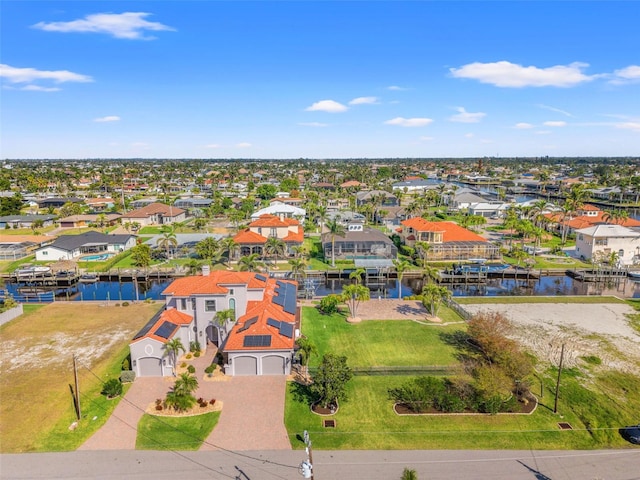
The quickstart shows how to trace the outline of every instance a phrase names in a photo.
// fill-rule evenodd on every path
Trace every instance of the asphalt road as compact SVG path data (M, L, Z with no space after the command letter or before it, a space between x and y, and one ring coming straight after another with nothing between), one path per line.
M351 479L382 480L400 480L403 469L408 467L416 470L419 480L476 480L480 479L531 480L640 480L640 448L633 447L625 450L578 451L321 451L313 451L315 480ZM25 454L8 454L0 456L0 478L4 480L21 479L146 479L153 480L202 479L270 480L275 479L301 479L298 466L306 456L304 451L285 451L228 452L83 451L63 453Z

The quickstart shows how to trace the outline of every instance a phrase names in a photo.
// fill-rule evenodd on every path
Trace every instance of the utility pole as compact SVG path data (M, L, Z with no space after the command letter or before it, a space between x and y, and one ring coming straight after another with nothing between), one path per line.
M75 354L73 356L73 367L74 373L75 393L74 392L75 399L75 403L77 419L80 420L81 416L80 398L79 389L79 382L77 368L77 361L76 363L77 358Z
M302 462L299 467L299 472L305 479L309 479L314 480L313 468L312 453L312 443L309 437L308 431L306 429L303 434L303 438L306 446L307 459Z
M558 370L558 375L557 379L555 396L554 407L554 414L557 413L558 398L559 394L559 389L562 370L563 364L564 351L565 347L565 343L563 343L561 347L561 351Z

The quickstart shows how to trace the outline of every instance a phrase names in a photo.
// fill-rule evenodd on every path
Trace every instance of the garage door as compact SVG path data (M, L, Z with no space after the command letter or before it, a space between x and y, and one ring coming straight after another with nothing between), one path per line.
M284 375L284 358L279 356L267 356L262 359L262 375Z
M257 359L254 357L250 357L242 356L233 358L234 370L234 375L257 375Z
M163 376L162 368L161 359L150 357L138 359L140 376L148 377L151 376Z

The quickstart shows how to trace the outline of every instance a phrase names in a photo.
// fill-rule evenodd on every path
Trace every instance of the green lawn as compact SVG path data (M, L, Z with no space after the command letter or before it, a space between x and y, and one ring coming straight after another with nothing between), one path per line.
M353 367L394 366L455 365L455 349L441 341L441 334L451 333L461 329L464 325L439 326L422 324L408 320L367 321L357 324L348 324L343 314L337 314L329 316L320 314L314 307L303 307L302 312L302 333L313 341L320 354L311 360L311 366L317 365L322 355L329 352L347 356L349 365Z
M304 430L308 431L315 447L321 449L575 449L615 447L623 448L629 446L617 433L619 427L637 422L637 411L640 406L640 399L637 394L640 388L640 380L628 374L604 375L594 378L599 387L584 388L568 374L563 376L558 414L553 414L553 393L550 389L554 382L551 370L545 378L545 393L537 410L532 415L445 415L397 416L392 408L392 401L388 399L387 389L400 385L412 377L394 376L355 376L348 385L348 399L342 402L337 413L330 417L321 417L312 413L309 406L311 400L305 387L295 383L289 383L286 399L285 422L293 448L300 449L305 447L300 438ZM322 427L322 418L336 419L336 428L327 429ZM557 424L561 421L569 422L574 430L560 430Z
M138 424L136 444L136 449L143 450L198 450L218 422L221 412L217 411L205 414L186 417L162 417L145 414Z
M453 300L460 304L521 304L525 303L554 304L567 304L571 303L584 304L623 303L627 303L626 301L615 297L607 296L516 296L495 296L491 297L457 297Z

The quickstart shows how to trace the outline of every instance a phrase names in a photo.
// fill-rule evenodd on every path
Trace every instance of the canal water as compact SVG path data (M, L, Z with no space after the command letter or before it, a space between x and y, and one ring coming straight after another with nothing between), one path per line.
M551 296L578 295L615 295L622 298L640 298L640 283L627 278L608 282L582 282L567 276L544 276L537 280L490 279L483 285L459 285L449 286L454 296ZM52 301L53 294L57 300L82 301L142 301L146 299L162 299L161 293L170 284L169 280L162 281L153 280L146 282L134 282L101 281L93 283L80 283L75 286L44 291L40 288L32 287L23 284L7 283L5 288L19 301ZM347 279L338 279L319 282L308 281L301 288L301 296L306 294L309 298L341 293L344 286L351 282ZM399 298L400 290L396 279L381 282L365 284L370 288L371 298ZM424 285L423 279L402 279L402 297L420 294Z

